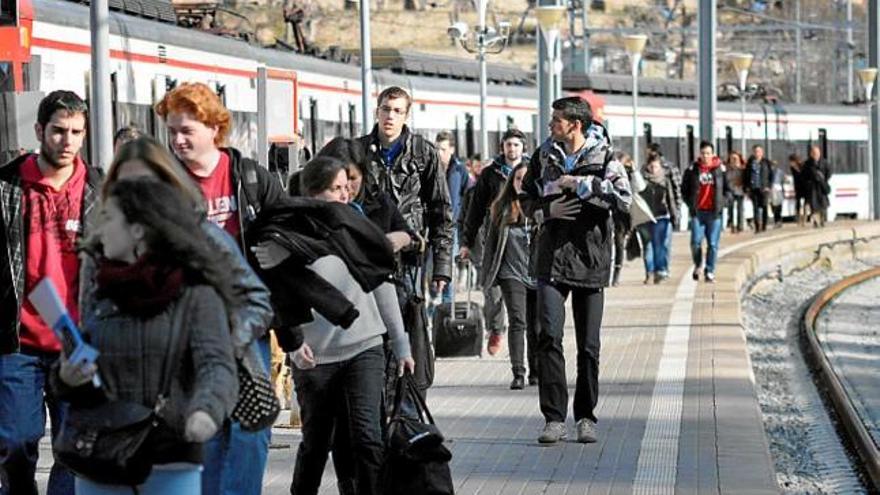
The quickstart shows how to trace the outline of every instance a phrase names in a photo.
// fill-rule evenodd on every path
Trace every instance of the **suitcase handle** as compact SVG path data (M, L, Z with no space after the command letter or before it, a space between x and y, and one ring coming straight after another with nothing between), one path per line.
M451 274L452 294L451 308L453 315L455 305L457 292L456 275L459 267L454 267ZM472 295L472 289L466 278L466 294L467 292L466 300L467 304L466 311L466 318L470 318ZM469 279L471 261L468 257L463 259L459 258L463 263Z

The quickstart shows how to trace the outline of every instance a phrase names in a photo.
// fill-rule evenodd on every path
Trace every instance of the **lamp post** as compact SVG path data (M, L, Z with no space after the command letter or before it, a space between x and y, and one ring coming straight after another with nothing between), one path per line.
M633 163L637 168L641 165L639 156L638 135L638 126L637 122L638 118L638 70L643 51L647 41L647 36L643 34L624 35L624 45L626 50L630 57L631 64L632 84L632 119Z
M373 116L370 108L372 99L372 72L371 49L370 18L370 2L367 0L361 0L360 5L361 53L362 118L363 117L362 125L364 134L370 134L373 124Z
M539 110L539 142L543 142L548 136L552 101L554 97L555 89L554 76L556 72L556 46L559 35L560 28L567 14L567 7L554 4L552 5L539 5L536 9L536 16L541 32L544 47L544 51L539 53L539 58L542 62L539 66L540 75L539 80L540 105Z
M738 76L740 94L741 110L741 127L740 131L741 137L741 155L746 156L745 116L746 86L748 75L753 59L753 55L744 53L730 55L731 62Z
M477 4L479 16L479 23L474 32L470 31L466 23L458 21L448 28L447 33L467 51L476 55L479 64L480 102L480 150L484 157L488 157L489 152L487 118L486 105L488 97L487 92L487 77L486 54L500 54L506 47L508 40L510 25L508 21L501 21L495 28L491 28L486 25L486 15L488 0L479 0Z
M876 219L877 215L880 211L880 186L877 182L878 178L878 171L874 170L874 152L873 147L874 141L873 136L874 132L872 114L871 109L873 97L873 88L876 80L878 68L865 68L857 71L860 80L865 91L865 96L868 125L867 156L871 202L870 200L871 210L870 215L871 219Z

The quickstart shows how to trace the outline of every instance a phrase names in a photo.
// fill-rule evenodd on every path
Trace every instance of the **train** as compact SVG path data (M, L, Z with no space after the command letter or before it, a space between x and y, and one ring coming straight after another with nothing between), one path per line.
M256 45L175 24L173 15L154 7L166 0L111 2L110 27L111 88L114 128L134 124L162 140L166 138L163 125L152 109L166 92L183 82L200 81L214 87L234 116L230 144L255 157L258 149L258 74L264 73L267 98L266 134L270 142L282 148L300 136L313 151L334 136L353 136L362 132L360 66ZM89 94L90 60L89 6L73 0L0 0L0 101L5 115L0 120L0 152L8 154L37 147L31 129L39 97L55 89L68 89L84 96ZM754 144L764 145L770 157L786 167L789 153L806 154L809 144L820 144L833 165L831 214L867 219L869 212L867 160L868 126L867 113L859 106L748 104L744 115L736 102L719 102L716 123L719 153ZM478 82L455 74L423 74L411 71L374 70L372 75L375 91L395 84L408 90L414 98L409 127L431 139L440 130L452 130L458 138L460 155L477 153L480 107ZM644 89L640 92L637 130L640 147L649 142L658 142L668 158L683 168L694 156L698 118L697 102L691 98ZM538 100L537 88L527 81L503 82L490 77L486 110L491 152L498 152L498 137L512 125L520 129L536 144ZM632 149L632 99L611 84L587 86L566 84L565 93L584 96L609 129L617 149ZM793 210L788 200L786 215ZM131 5L139 7L133 15Z

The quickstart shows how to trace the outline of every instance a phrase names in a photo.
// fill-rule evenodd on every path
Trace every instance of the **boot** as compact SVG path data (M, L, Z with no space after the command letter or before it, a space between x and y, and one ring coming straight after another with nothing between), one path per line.
M612 281L612 286L617 286L619 285L620 273L622 268L621 265L615 265L614 267Z

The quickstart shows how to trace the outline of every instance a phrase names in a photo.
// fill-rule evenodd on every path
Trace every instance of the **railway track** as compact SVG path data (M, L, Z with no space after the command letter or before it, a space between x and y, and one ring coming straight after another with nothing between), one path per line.
M868 483L876 493L880 491L880 450L859 412L859 406L850 395L845 384L845 379L835 367L817 335L817 321L835 299L849 289L876 278L880 277L880 268L872 268L847 277L831 285L817 295L807 307L800 322L800 328L805 350L805 359L814 371L814 377L832 409L839 419L840 429L861 461L861 467L867 478Z

